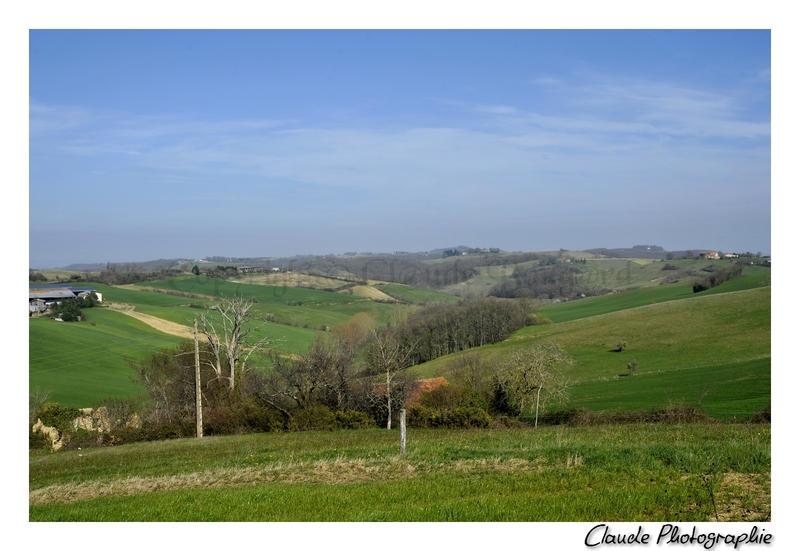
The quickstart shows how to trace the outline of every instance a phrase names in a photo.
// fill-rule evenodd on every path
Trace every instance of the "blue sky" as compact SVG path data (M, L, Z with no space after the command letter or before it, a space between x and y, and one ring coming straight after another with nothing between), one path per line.
M691 248L771 252L771 37L769 31L116 31L33 30L29 35L29 144L30 266L43 269L81 262L116 262L213 255L252 256L429 250L458 244L516 250L580 249L655 244L675 251Z

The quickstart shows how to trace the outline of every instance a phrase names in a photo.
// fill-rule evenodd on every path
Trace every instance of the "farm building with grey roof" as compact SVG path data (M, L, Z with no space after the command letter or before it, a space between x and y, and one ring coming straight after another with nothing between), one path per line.
M102 295L96 291L93 287L85 286L55 285L33 285L29 287L29 313L43 312L50 305L65 299L70 299L89 295L90 293L94 292L100 302L102 302Z

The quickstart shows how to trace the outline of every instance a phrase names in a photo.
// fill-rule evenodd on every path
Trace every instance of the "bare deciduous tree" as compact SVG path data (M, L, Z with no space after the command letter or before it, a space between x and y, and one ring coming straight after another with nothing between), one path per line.
M487 382L487 365L483 360L483 356L479 351L473 350L455 356L448 364L453 382L462 387L478 392L484 392Z
M224 299L209 309L208 313L201 314L200 318L201 330L208 340L214 356L214 361L211 365L215 372L218 380L223 378L223 364L227 364L227 371L230 375L229 385L232 390L235 384L235 373L237 365L243 372L251 354L269 341L269 337L264 337L252 343L247 342L250 336L266 323L266 320L255 326L247 324L256 320L252 311L253 301L235 296L231 299ZM220 316L218 321L213 319L212 311Z
M370 340L367 346L366 359L367 364L373 373L385 375L386 379L386 389L388 416L387 429L391 429L392 407L392 382L396 375L412 365L411 361L416 344L401 339L400 334L396 327L389 326L381 329L373 329L370 336Z
M297 359L288 358L273 351L269 355L272 367L268 373L264 375L257 391L258 397L266 404L276 409L285 415L288 420L294 416L292 412L295 408L306 409L313 405L316 401L315 395L323 384L320 368L324 369L326 366L307 361L304 356Z
M36 421L36 416L41 408L50 398L52 394L49 390L42 390L37 386L35 389L29 392L29 419L31 425Z
M538 412L550 401L565 401L568 397L569 380L565 372L574 364L574 360L559 346L553 343L533 345L521 350L514 350L504 359L500 375L500 379L504 389L519 406L520 416L535 407L535 426L538 426Z

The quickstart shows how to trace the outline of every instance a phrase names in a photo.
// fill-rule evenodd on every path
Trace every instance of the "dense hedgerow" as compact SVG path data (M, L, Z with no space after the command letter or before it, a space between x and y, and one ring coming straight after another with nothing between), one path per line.
M409 426L416 428L487 428L491 422L491 418L485 410L477 407L432 408L417 404L409 408Z
M541 414L539 418L539 423L545 425L587 426L644 423L663 423L667 424L684 423L713 423L717 422L697 406L673 406L665 408L655 409L647 411L640 410L636 411L620 411L608 413L595 412L582 408L577 408Z
M715 271L708 276L695 282L693 286L693 289L695 293L704 291L741 276L743 269L743 264L735 264L735 265Z

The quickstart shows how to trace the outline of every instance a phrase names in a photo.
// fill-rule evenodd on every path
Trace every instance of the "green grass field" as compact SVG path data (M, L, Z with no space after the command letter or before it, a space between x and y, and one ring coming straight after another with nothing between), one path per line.
M182 339L156 331L145 324L121 313L101 308L84 310L86 321L78 323L57 322L48 318L29 319L29 386L31 390L37 388L51 392L50 400L72 407L92 407L104 398L127 396L144 393L144 388L130 380L134 373L126 362L126 358L138 361L159 349L176 345Z
M691 298L694 294L691 287L685 284L677 283L676 284L656 287L647 287L615 294L586 298L542 307L538 311L545 315L552 321L557 323L575 320L661 302Z
M341 303L350 303L370 300L341 293L337 293L297 287L281 286L257 285L200 276L193 276L187 275L166 280L136 284L137 286L161 288L162 289L218 297L226 297L241 296L247 299L253 299L261 303L270 304L284 304L300 302L311 304L322 304L327 305Z
M409 429L406 455L398 456L398 431L379 430L266 434L166 441L58 453L32 452L29 463L30 521L160 521L408 521L417 522L490 521L561 522L590 521L647 522L762 521L770 519L771 465L769 425L719 425L635 425L582 428L541 427L535 430L471 431Z
M393 284L375 284L376 288L392 296L399 297L406 301L415 304L421 304L441 302L456 302L460 299L456 296L438 291L405 285L392 283Z
M668 301L752 289L765 286L770 272L768 268L754 267L749 267L744 270L744 275L716 287L700 293L694 293L691 284L686 282L678 282L673 284L639 288L624 292L554 304L542 307L538 311L544 314L552 321L557 323L567 321Z
M381 324L385 323L391 311L407 308L401 305L381 304L365 298L344 294L295 287L248 284L191 276L139 284L140 291L115 288L108 288L109 299L136 305L138 311L181 324L190 325L193 318L200 311L194 308L189 309L189 305L202 306L212 303L201 299L179 297L146 291L151 288L203 295L210 299L239 296L256 301L255 308L262 315L273 314L278 322L306 329L317 330L324 326L332 327L348 322L353 315L362 312L370 313ZM314 333L306 333L304 337L297 339L290 351L295 351L299 347L307 347L314 338Z
M721 418L746 417L759 411L770 402L771 318L771 287L760 287L748 290L676 300L558 323L523 328L506 341L479 349L487 362L495 361L511 349L549 341L561 344L577 361L569 376L575 382L573 406L581 405L594 410L634 409L663 407L671 402L694 405L705 392L703 406ZM449 356L412 368L421 377L449 376ZM637 375L628 378L626 365L634 359L638 362ZM628 347L621 353L613 351L619 340L627 341ZM708 377L713 372L724 379Z
M570 407L581 407L594 411L614 412L620 410L646 410L676 406L698 406L715 419L746 419L755 413L763 410L770 404L771 388L771 359L767 357L758 359L714 365L706 365L665 372L642 374L631 377L622 372L619 378L606 381L593 381L576 385L571 392Z

